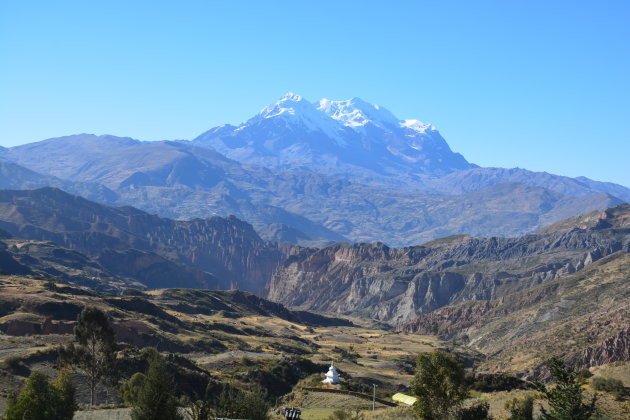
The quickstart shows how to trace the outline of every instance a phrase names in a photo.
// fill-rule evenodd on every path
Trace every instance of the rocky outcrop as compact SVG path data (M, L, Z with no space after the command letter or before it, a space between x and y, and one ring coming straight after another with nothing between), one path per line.
M588 348L573 358L573 364L580 367L591 367L619 361L630 361L630 327L628 327L599 344Z

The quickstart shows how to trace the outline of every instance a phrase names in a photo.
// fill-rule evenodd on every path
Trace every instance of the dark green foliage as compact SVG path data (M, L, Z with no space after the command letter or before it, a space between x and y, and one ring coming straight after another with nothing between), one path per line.
M9 400L9 406L6 412L6 420L72 420L76 406L74 399L74 388L68 374L63 372L55 383L51 384L48 377L43 372L35 372L30 375L18 397L14 400Z
M505 408L510 412L510 417L506 420L533 420L533 413L534 397L527 397L525 398L516 398L506 403Z
M418 402L414 405L418 418L422 420L444 420L456 413L466 395L464 384L464 366L454 355L440 351L421 354L416 358L416 373L411 388L418 398Z
M267 420L270 406L266 399L266 394L260 387L256 387L251 391L244 391L240 390L228 384L215 400L213 414L216 417L234 418L256 420Z
M522 380L514 376L503 373L477 373L477 374L466 375L466 382L469 389L481 392L485 392L508 391L516 389L529 389L533 388L532 384Z
M323 372L325 368L314 363L310 360L299 357L294 357L287 359L268 360L251 366L247 366L247 382L258 385L267 391L271 398L275 398L290 392L295 384L309 375Z
M270 406L266 399L267 394L261 387L255 387L252 391L245 392L242 403L244 410L242 415L246 418L253 420L268 420L268 413Z
M621 398L625 392L625 388L623 382L617 379L598 377L594 377L591 384L594 390L608 392L612 394L617 398Z
M178 398L185 395L196 398L199 394L203 395L203 391L208 383L209 377L208 373L193 362L187 358L179 355L169 354L164 361L174 381L177 385L176 394ZM122 377L129 378L139 372L146 372L153 358L158 354L154 348L148 347L139 351L136 349L129 349L126 353L127 357L122 357L117 360L116 368Z
M486 402L481 402L470 407L466 407L458 409L453 417L456 420L492 420L492 418L489 414L489 404Z
M174 395L175 388L175 384L172 377L168 371L165 361L161 357L156 355L151 362L147 371L144 382L137 396L135 405L131 413L132 420L179 420L184 418L179 412L177 401Z
M127 406L133 406L137 403L140 391L144 385L146 378L144 374L140 372L136 372L131 378L124 383L121 390L121 396Z
M70 372L66 370L62 370L52 386L57 390L60 400L59 410L58 411L59 419L73 419L74 411L78 408L75 400L75 396L76 390L73 384Z
M583 396L582 383L577 378L577 373L567 369L561 360L555 358L550 360L547 364L553 378L555 386L550 387L540 384L536 385L538 389L548 401L550 412L541 407L541 420L587 420L591 418L596 411L596 395L587 405L583 401Z
M576 378L581 381L584 381L589 378L593 376L589 369L583 368L584 369L577 370L576 373Z
M60 349L60 359L65 363L81 371L88 376L90 391L90 404L94 406L94 398L96 385L107 381L115 377L115 345L114 332L104 312L95 307L87 307L79 314L74 332L76 345L72 343L68 347Z

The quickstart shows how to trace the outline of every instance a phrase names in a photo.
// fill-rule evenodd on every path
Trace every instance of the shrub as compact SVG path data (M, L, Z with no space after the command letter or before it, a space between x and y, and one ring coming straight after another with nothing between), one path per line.
M624 394L625 388L623 382L617 379L600 377L594 377L591 384L593 389L597 391L602 391L612 393L616 398L620 398Z
M137 403L139 394L144 384L146 378L144 374L140 372L136 372L131 378L124 383L121 390L121 395L126 405L133 406Z
M476 391L483 392L509 391L515 389L529 389L533 387L532 385L514 376L502 373L486 373L480 374L470 375L466 377L467 384L469 384L469 389Z
M74 395L75 391L68 373L63 372L55 383L51 384L48 376L41 372L33 372L27 380L21 392L17 398L9 401L8 407L6 413L6 420L72 420L76 406L74 399Z
M481 402L469 407L460 408L455 414L455 420L492 420L492 418L489 414L489 404L486 402Z
M258 420L267 420L270 406L266 400L266 394L262 388L256 387L251 391L244 391L227 384L217 398L212 402L214 415L221 418L225 417L232 418Z

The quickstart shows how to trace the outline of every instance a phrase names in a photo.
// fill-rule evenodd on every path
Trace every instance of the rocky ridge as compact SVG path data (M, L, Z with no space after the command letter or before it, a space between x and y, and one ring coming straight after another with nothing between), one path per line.
M50 187L37 190L17 191L0 191L0 227L19 238L40 241L50 241L62 247L77 251L98 260L100 264L113 273L129 276L143 282L154 282L151 287L170 286L175 286L179 278L181 286L207 288L212 287L224 289L239 288L243 290L260 291L266 284L273 270L284 257L286 250L282 246L264 241L255 233L252 226L233 217L223 218L196 219L189 221L175 221L148 214L130 207L107 207Z
M461 302L497 299L581 270L593 262L619 251L630 252L630 230L606 220L623 220L630 211L630 206L624 205L605 211L598 220L603 221L592 228L563 230L514 238L478 238L462 236L430 242L422 246L394 249L381 244L337 244L321 249L295 249L291 256L281 264L269 283L268 298L287 305L330 312L362 314L397 325L445 306ZM472 304L471 311L484 310Z

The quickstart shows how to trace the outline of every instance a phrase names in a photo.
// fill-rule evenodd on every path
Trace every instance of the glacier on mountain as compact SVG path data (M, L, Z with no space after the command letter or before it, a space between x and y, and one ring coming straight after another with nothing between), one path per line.
M253 117L236 127L230 125L213 128L193 140L194 144L211 148L239 162L259 165L274 169L310 171L370 182L401 183L416 182L422 177L438 177L460 170L470 169L477 166L467 162L460 154L452 152L448 145L434 126L415 120L401 120L384 107L369 103L359 98L338 101L325 99L312 103L300 95L290 92L277 101L265 107Z

